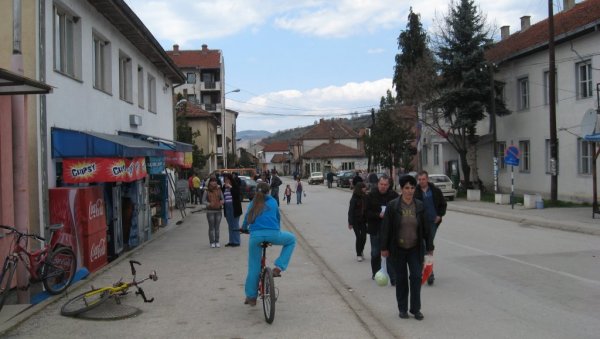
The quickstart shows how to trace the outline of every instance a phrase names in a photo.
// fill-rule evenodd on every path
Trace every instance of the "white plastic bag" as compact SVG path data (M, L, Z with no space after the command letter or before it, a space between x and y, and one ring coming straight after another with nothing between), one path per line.
M379 271L375 274L375 280L378 286L387 286L389 281L389 276L387 270L386 261L386 257L381 257L381 267Z

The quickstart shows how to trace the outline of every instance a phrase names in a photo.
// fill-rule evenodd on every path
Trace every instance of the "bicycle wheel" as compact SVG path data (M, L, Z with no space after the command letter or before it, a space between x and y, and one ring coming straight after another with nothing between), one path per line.
M61 247L51 252L46 259L42 271L42 281L45 288L50 294L58 294L63 292L71 283L75 275L77 264L77 260L73 251L67 247Z
M104 302L109 299L110 295L106 289L95 289L83 293L71 299L64 304L61 308L61 314L67 316L75 316L90 310L100 305Z
M262 298L264 314L266 322L270 324L273 322L275 315L275 309L276 295L274 281L272 271L270 267L266 267L263 274L262 279L263 293Z
M1 310L10 291L12 279L16 268L16 263L13 261L7 258L4 263L4 264L0 278L0 310Z

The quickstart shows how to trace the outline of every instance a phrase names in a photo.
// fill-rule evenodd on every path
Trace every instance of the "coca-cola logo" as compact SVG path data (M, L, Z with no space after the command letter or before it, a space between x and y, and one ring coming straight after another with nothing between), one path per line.
M93 244L90 249L90 260L93 261L102 257L106 255L106 247L105 238L102 238L98 244Z
M90 220L104 215L103 199L98 198L95 202L90 202L89 207L89 218Z

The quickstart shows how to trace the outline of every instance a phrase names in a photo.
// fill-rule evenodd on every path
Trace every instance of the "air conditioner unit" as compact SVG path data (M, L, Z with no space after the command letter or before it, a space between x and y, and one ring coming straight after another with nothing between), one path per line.
M130 114L129 117L130 125L133 126L141 126L142 124L142 118L140 115Z

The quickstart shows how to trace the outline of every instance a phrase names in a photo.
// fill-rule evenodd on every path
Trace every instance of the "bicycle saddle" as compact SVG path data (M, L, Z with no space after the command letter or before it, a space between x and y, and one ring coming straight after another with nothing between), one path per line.
M270 242L264 241L259 244L261 246L259 247L266 248L272 245L272 243Z

